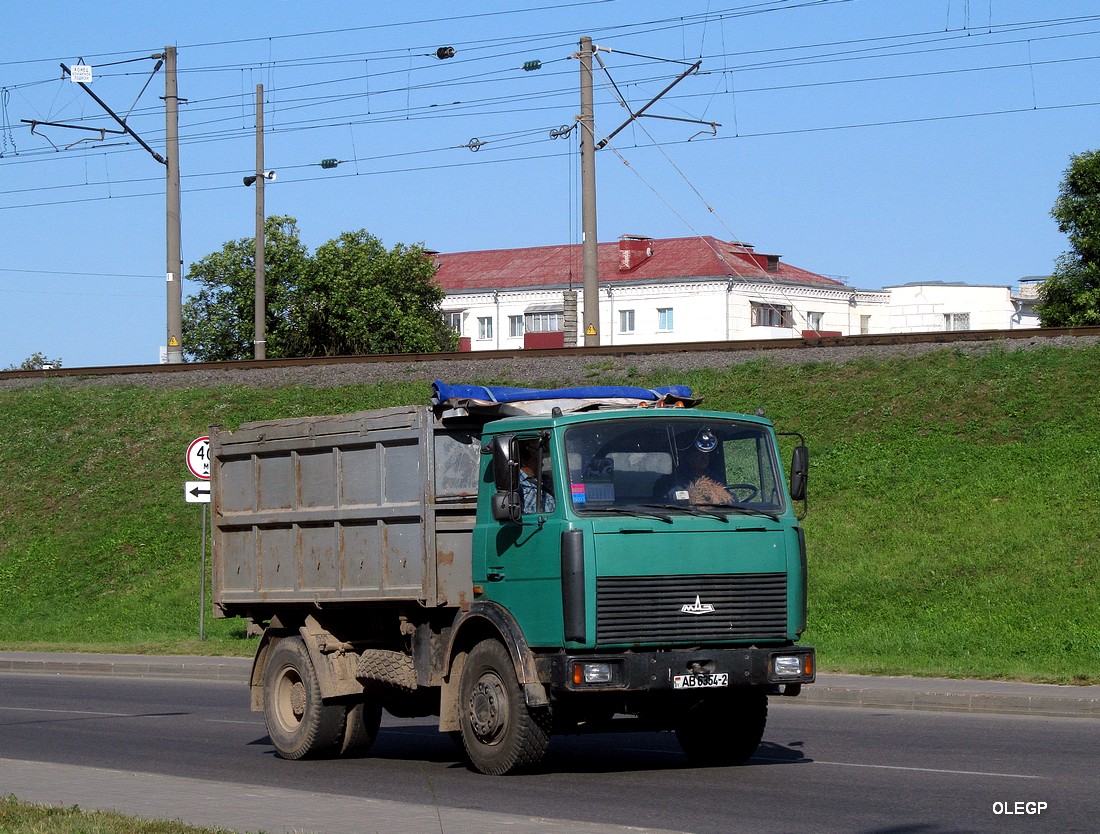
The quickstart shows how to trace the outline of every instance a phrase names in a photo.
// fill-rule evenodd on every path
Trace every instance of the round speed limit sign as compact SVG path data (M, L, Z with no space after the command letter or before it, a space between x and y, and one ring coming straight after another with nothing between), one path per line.
M209 457L209 436L201 436L192 441L188 448L186 458L188 468L195 477L205 480L209 480L211 476Z

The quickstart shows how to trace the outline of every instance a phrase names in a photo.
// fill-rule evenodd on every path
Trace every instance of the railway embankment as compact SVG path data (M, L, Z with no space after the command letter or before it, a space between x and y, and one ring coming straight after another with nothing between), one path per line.
M811 450L809 515L810 627L805 640L817 646L823 671L1096 684L1099 676L1100 543L1093 518L1100 491L1100 396L1095 383L1100 354L1096 335L1059 335L1000 340L844 345L736 351L725 349L598 355L462 356L172 371L5 378L0 381L0 413L6 429L0 448L0 579L9 597L0 612L0 647L114 652L248 654L253 650L242 621L206 619L206 641L198 641L201 509L184 501L186 446L213 423L229 428L245 420L348 411L426 400L431 379L526 385L621 381L638 385L687 383L717 410L764 411L783 429L802 432Z

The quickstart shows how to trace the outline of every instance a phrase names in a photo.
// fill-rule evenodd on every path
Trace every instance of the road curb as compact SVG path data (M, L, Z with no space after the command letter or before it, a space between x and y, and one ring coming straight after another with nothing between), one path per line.
M817 683L804 687L798 701L805 704L887 709L902 709L955 712L1038 715L1055 717L1100 718L1100 686L1070 686L1002 681L935 679L908 677L884 677L837 675L819 675Z
M797 698L772 698L773 705L788 703L821 706L1000 714L1018 714L1055 717L1100 718L1100 686L1071 686L983 680L819 674L815 684L805 686ZM0 651L0 672L146 678L170 678L247 683L252 665L250 657L160 656Z
M220 680L247 683L253 661L249 658L192 656L102 655L95 654L0 651L0 672L15 672L60 675L97 675L101 676L151 678L169 677L199 680Z

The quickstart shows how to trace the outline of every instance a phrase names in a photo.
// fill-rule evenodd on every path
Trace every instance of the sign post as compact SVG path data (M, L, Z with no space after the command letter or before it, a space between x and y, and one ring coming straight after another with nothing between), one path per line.
M185 501L189 503L202 503L201 534L199 639L204 641L206 568L207 535L207 506L210 502L210 480L211 474L209 458L209 436L200 436L189 444L186 454L187 466L192 475L201 480L184 482Z

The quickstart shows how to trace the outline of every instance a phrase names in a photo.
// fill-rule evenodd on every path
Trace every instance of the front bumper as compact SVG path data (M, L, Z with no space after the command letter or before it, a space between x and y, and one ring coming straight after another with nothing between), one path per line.
M540 678L548 683L551 690L561 692L638 691L673 690L676 676L691 675L728 675L728 686L777 686L790 687L793 695L800 685L814 682L816 665L814 648L807 646L788 647L675 650L665 651L581 654L563 653L538 658ZM597 670L598 674L587 675L588 670Z

